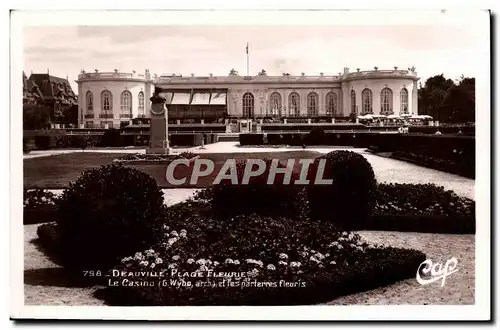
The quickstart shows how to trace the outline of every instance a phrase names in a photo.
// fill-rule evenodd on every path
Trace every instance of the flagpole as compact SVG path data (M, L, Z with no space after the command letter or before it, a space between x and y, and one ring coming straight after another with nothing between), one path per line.
M248 41L247 44L246 49L247 65L247 76L249 76L249 52Z

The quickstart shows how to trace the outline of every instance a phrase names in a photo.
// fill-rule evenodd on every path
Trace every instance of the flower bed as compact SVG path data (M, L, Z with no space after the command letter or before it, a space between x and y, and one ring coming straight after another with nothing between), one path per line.
M24 199L24 209L36 209L45 208L48 206L54 206L57 198L55 194L47 190L41 189L24 189L23 195Z
M49 222L53 221L57 210L56 207L57 196L51 192L43 189L31 189L33 190L24 189L23 218L23 224L32 224Z
M119 158L114 160L114 162L122 164L132 164L136 165L149 164L168 164L175 160L180 159L187 159L190 161L195 161L193 160L199 157L199 156L190 152L182 152L182 153L175 155L151 154L131 154L125 155Z
M157 244L150 249L125 258L112 272L110 282L114 284L103 292L109 305L289 305L321 303L339 296L371 289L415 276L419 265L426 259L425 254L414 250L375 246L362 241L359 236L351 232L338 232L333 224L316 221L266 217L255 214L236 216L223 222L212 215L208 204L196 202L187 202L170 207L167 211L165 224L158 232ZM148 276L139 272L153 272Z
M442 187L431 184L396 184L392 183L388 184L383 183L377 185L375 196L376 203L373 212L376 215L399 215L422 216L469 216L474 217L475 213L475 203L473 200L459 196L450 190L446 190Z

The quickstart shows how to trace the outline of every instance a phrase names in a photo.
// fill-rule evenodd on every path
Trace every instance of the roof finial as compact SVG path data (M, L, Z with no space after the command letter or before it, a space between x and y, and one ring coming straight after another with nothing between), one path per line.
M47 74L49 74L49 68L47 68Z

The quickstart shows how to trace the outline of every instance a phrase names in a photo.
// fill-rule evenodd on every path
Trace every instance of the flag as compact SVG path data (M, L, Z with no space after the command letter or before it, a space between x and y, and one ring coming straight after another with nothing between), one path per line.
M248 41L247 43L246 49L246 53L247 55L249 50Z

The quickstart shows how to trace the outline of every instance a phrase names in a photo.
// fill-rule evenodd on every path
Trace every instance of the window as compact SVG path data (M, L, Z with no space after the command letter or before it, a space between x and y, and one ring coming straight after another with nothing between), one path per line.
M87 91L86 96L87 113L88 112L93 112L93 96L91 91Z
M277 92L273 92L270 97L270 102L271 114L274 116L281 116L282 103L282 99L281 95Z
M337 114L337 97L336 93L332 92L331 92L327 94L326 99L326 109L327 115L332 115L332 116Z
M373 99L372 92L370 89L366 88L362 91L362 113L365 114L369 114L373 112Z
M112 93L106 90L101 92L101 111L104 113L112 112Z
M353 90L351 90L351 113L357 113L356 98L356 92Z
M289 96L289 107L290 115L293 116L298 116L300 113L300 97L298 93L294 92L292 92Z
M140 115L144 115L144 94L141 90L138 95L138 114Z
M111 121L101 121L101 128L106 128L107 125L107 128L113 128L113 122Z
M86 121L85 126L85 128L94 128L94 122L92 121Z
M253 117L254 113L254 95L248 92L243 95L243 100L242 98L243 104L243 116L247 118Z
M403 88L400 93L400 112L403 114L408 114L408 92L406 88Z
M122 92L120 99L121 111L121 116L119 117L126 118L131 118L132 112L132 96L130 92L126 90Z
M393 95L392 90L388 88L384 88L381 92L381 114L392 114L393 108Z
M313 92L312 92L308 94L307 99L307 110L308 116L317 116L318 114L318 100L319 98L317 93Z

